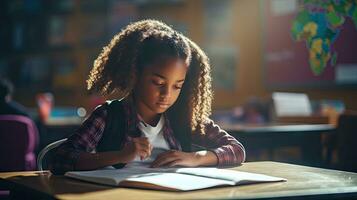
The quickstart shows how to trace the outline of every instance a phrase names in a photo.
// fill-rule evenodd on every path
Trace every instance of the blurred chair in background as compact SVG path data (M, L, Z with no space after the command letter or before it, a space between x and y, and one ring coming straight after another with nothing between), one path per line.
M29 116L24 106L21 105L13 100L12 97L14 90L13 84L8 80L4 78L0 78L0 115L18 115Z
M42 149L38 155L37 162L37 169L40 171L49 169L49 165L48 163L53 159L52 154L53 154L52 150L53 150L59 146L66 141L67 141L67 138L66 138L59 140L52 143L46 146L46 147Z
M14 115L0 115L0 171L11 171L36 170L36 159L35 150L39 142L38 131L33 121L29 118L24 116Z
M349 111L339 116L338 121L336 132L332 137L330 137L326 145L328 146L327 155L327 161L330 166L337 169L341 170L357 172L357 156L356 152L357 142L357 112L353 112ZM333 159L334 151L337 158Z
M344 113L346 109L345 106L344 102L341 100L328 100L324 99L326 100L321 100L317 102L318 106L317 112L322 116L327 116L329 120L329 124L331 124L337 126L338 122L339 116Z
M260 125L265 124L270 122L269 102L263 99L256 97L251 97L241 106L237 106L233 108L229 109L222 110L214 110L212 115L212 119L217 123L221 125L226 124L231 124L254 125Z
M268 103L256 97L252 97L247 100L247 101L243 106L243 113L240 120L244 123L249 124L261 124L268 123L270 120L269 111L269 107Z

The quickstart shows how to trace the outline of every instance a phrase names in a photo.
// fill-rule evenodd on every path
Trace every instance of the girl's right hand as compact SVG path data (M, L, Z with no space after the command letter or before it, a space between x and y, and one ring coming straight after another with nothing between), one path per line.
M149 142L148 138L144 137L135 137L137 138L132 138L132 141L127 144L123 149L123 154L127 156L128 156L128 162L133 161L137 155L138 156L139 156L141 160L143 160L150 156L152 151L153 147Z

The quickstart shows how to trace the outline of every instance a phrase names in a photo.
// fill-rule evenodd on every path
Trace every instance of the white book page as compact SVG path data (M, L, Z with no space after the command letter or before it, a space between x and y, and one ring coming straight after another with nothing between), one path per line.
M217 186L222 185L235 185L234 181L223 180L191 175L186 174L174 173L177 169L163 168L158 168L130 167L132 168L114 169L105 169L90 171L85 171L67 172L65 176L83 180L91 182L104 184L107 185L118 186L121 181L133 181L153 184L164 187L171 188L184 191L190 190L194 190Z
M97 170L87 171L71 171L66 173L65 176L79 179L91 182L99 183L103 184L116 186L122 181L126 179L131 177L135 177L135 175L140 175L148 173L154 173L173 172L177 169L173 168L150 168L146 166L137 165L137 166L126 167L121 169L116 169L113 167L109 167Z
M150 168L148 163L141 163L133 163L121 169L116 169L112 167L108 167L103 169L90 171L80 171L66 172L66 176L92 182L115 186L118 186L120 182L126 180L153 184L165 187L178 189L179 190L192 190L206 188L221 185L231 185L244 184L258 182L265 182L286 181L286 179L282 178L253 173L235 171L235 170L202 167L196 168Z
M224 169L212 168L181 168L176 170L177 173L191 174L194 175L207 177L219 179L226 180L234 181L237 184L242 184L258 182L269 182L282 181L286 181L286 179L282 178L265 175L261 174L244 172L233 170Z
M126 180L153 184L164 187L177 189L183 191L194 190L212 187L217 186L230 185L234 185L236 184L232 181L216 179L192 175L176 173L151 173L147 174L139 175L126 179Z

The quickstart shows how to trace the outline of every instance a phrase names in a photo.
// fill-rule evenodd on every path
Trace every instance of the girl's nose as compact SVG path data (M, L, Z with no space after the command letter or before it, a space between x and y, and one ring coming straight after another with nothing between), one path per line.
M166 86L164 88L163 86L160 92L160 96L163 98L169 98L171 94L171 92L170 87Z

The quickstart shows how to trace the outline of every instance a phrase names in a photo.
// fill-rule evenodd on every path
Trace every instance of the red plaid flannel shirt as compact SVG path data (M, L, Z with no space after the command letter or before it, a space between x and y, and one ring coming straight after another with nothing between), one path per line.
M106 121L107 111L105 106L98 106L70 138L56 150L51 166L52 171L59 173L63 173L67 171L74 170L74 167L80 153L81 152L95 152L97 146L103 135ZM192 143L204 147L208 150L214 152L218 159L218 166L224 166L237 165L244 162L246 156L244 146L236 139L223 130L211 120L208 120L205 126L205 135L193 134ZM125 138L124 145L130 140L130 135L138 130L138 125L140 118L137 114L131 103L124 101L123 103L126 116L126 122L129 128ZM164 138L168 142L170 149L181 150L181 147L178 141L174 136L168 119L165 117L165 123L163 131Z

